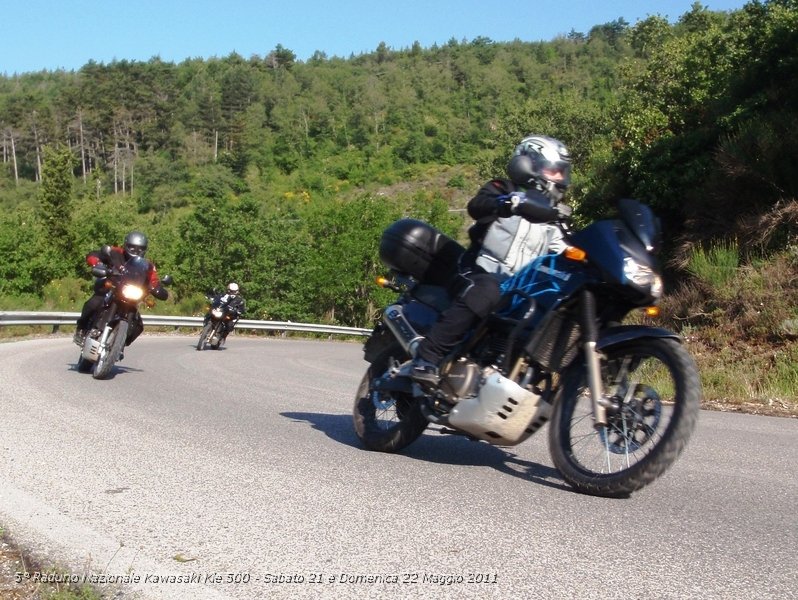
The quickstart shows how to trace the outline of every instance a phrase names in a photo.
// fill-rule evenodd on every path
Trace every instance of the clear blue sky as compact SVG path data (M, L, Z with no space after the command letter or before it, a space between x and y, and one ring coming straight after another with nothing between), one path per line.
M410 47L416 40L425 48L454 39L470 41L481 36L497 41L545 41L574 30L586 34L592 26L623 18L631 25L655 13L673 22L690 9L694 0L563 0L557 1L525 0L513 2L502 0L367 0L125 0L0 0L0 72L9 75L46 70L77 70L91 60L107 64L114 60L147 61L156 56L167 62L178 63L189 58L221 58L235 52L246 58L266 55L279 44L292 51L304 62L316 51L343 58L375 50L381 41L394 51ZM701 4L712 10L735 10L747 3L743 0L704 0Z

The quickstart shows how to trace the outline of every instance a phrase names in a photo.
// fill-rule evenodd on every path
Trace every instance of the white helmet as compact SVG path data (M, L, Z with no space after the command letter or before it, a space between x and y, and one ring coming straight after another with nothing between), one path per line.
M555 202L561 201L570 183L571 169L571 156L565 145L557 139L542 135L531 135L524 138L516 147L508 167L508 175L518 185L533 185ZM529 157L529 161L525 159L519 157Z
M239 286L236 282L231 282L227 287L227 293L230 295L234 296L238 295L239 291Z

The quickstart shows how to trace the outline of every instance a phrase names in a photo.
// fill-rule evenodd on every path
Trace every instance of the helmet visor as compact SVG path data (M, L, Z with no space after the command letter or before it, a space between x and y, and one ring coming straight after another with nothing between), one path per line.
M546 180L553 183L558 186L565 188L570 184L570 178L571 168L570 164L561 161L553 162L546 161L545 163L541 165L540 172L541 176Z
M127 243L129 244L125 244L125 249L127 253L133 256L137 256L141 257L145 255L146 247L141 245L133 244Z

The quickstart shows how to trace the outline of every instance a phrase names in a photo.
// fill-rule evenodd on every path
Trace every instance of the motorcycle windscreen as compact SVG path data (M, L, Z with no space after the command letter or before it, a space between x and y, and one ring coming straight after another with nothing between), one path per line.
M626 224L634 235L644 246L647 252L656 253L659 249L661 245L661 236L662 236L660 220L656 217L650 207L635 200L626 198L619 200L618 207L620 219Z
M125 280L129 283L137 284L145 287L148 279L150 263L145 258L137 256L132 256L125 264L122 268L122 270Z

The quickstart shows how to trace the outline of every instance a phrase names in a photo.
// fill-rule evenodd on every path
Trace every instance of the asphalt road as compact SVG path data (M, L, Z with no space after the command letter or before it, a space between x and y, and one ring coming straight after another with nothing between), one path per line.
M350 423L353 395L365 367L359 343L231 337L225 350L196 352L194 336L144 336L129 348L110 381L97 381L74 370L79 350L66 337L0 343L0 523L35 554L58 563L61 577L127 580L104 588L118 598L635 598L640 599L795 598L798 582L795 559L798 554L798 420L703 411L695 435L679 462L659 480L625 500L604 499L575 494L561 480L548 457L546 428L519 447L503 449L429 431L399 456L361 450Z

